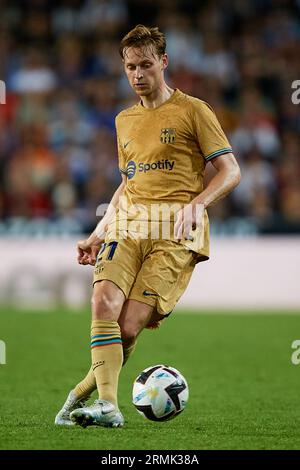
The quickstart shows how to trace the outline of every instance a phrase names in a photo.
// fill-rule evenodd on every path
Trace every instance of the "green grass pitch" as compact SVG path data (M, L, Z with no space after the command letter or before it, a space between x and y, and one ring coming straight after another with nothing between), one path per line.
M174 312L158 331L146 331L140 336L136 352L122 371L120 380L119 403L126 420L125 427L121 429L66 427L55 427L53 421L56 413L63 403L68 392L82 377L89 366L89 311L77 314L63 310L44 313L22 312L0 309L0 339L6 343L6 364L0 366L0 449L96 449L100 450L151 449L194 449L300 449L300 365L293 365L291 361L292 350L291 345L295 339L300 339L300 316L287 313L276 314L205 314L197 315L190 312ZM159 363L164 363L176 367L186 376L190 389L190 398L187 409L176 419L163 423L152 423L139 416L131 403L132 382L142 369Z

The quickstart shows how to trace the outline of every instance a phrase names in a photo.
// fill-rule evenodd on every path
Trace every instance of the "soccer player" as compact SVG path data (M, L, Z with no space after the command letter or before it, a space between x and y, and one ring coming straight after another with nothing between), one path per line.
M240 170L228 141L211 107L203 101L187 95L177 89L173 89L165 82L164 72L168 65L165 36L158 29L138 25L123 38L120 45L120 52L129 84L140 99L137 104L121 112L116 118L119 164L122 180L113 197L105 215L89 238L78 243L78 263L95 265L92 305L91 346L92 365L86 376L69 394L67 400L55 419L56 424L73 424L118 427L124 425L124 419L118 407L117 395L119 374L123 365L134 350L139 333L145 328L154 328L171 313L187 286L196 263L209 258L209 233L207 208L228 194L240 182ZM204 190L203 183L205 167L210 161L217 172ZM85 406L85 401L97 387L99 397L92 406ZM152 212L155 204L165 208L178 208L172 217L172 211ZM162 228L168 222L171 234L162 235ZM149 228L149 221L158 223L155 230ZM135 211L123 209L126 204L130 208L135 206Z

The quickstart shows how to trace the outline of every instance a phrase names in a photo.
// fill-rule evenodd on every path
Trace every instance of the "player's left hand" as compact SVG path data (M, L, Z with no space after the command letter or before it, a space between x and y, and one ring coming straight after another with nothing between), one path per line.
M190 240L193 238L191 232L197 228L202 226L202 222L204 214L204 204L194 203L192 202L184 207L184 208L177 212L175 220L174 231L174 235L175 239L180 240L184 239L186 240Z

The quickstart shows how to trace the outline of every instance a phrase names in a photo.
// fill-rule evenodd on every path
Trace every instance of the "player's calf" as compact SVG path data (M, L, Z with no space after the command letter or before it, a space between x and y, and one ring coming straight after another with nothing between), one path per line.
M122 337L123 357L123 361L122 366L124 366L128 360L129 358L133 353L136 347L137 341L136 337L128 339Z

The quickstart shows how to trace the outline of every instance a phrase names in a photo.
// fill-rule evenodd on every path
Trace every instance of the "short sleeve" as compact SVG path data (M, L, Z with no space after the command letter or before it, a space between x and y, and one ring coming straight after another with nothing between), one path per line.
M119 169L120 173L125 175L127 174L126 169L126 165L125 156L123 150L122 145L120 141L117 132L117 141L118 153Z
M117 115L115 119L116 136L117 140L118 157L119 169L120 173L125 175L127 174L126 169L126 160L122 144L120 138L120 130L119 128L120 124L119 119L119 115Z
M193 107L194 111L194 121L198 142L205 161L207 162L214 158L225 154L232 153L232 149L226 136L214 112L210 106L203 101L197 100Z

